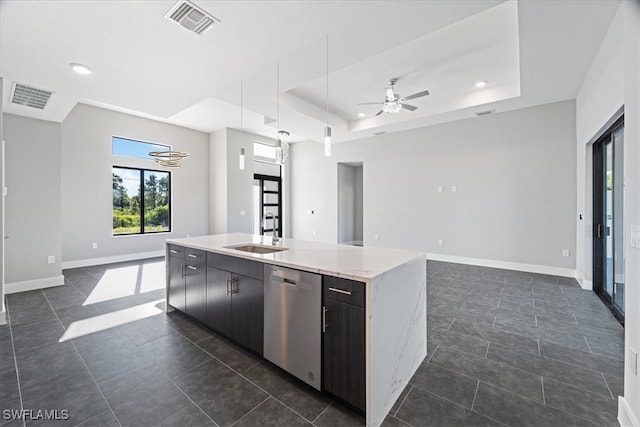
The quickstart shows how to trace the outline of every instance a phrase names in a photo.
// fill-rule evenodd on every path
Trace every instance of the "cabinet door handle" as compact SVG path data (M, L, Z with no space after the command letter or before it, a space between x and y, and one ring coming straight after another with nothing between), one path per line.
M351 291L348 291L331 287L328 287L329 291L331 291L347 295L351 295L352 294Z
M196 258L200 257L198 255L189 253L187 256L191 258Z
M192 270L198 270L198 267L193 266L189 265L187 267Z
M239 292L238 285L239 282L239 278L232 278L230 279L231 287L231 292L232 294L236 294ZM235 290L234 288L234 284L236 285Z
M171 249L169 251L170 253L177 254L178 252L177 250Z
M185 276L185 266L183 263L181 266L181 278L184 278Z
M231 278L229 276L226 280L226 285L227 295L230 295L230 282Z
M322 311L322 333L325 333L326 331L327 324L326 323L326 314L328 310L327 310L326 306L323 306Z

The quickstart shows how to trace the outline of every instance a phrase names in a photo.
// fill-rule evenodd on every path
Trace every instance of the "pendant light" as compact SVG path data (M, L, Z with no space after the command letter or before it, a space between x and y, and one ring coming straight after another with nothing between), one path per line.
M245 151L243 137L243 80L241 80L240 89L240 102L241 106L240 115L240 125L241 145L239 159L239 169L244 171L245 167Z
M327 33L326 40L326 125L324 135L324 152L325 156L331 156L331 129L329 125L329 37Z

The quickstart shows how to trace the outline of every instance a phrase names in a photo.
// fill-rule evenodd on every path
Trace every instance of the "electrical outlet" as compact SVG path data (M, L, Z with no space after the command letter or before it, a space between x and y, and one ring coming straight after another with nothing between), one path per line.
M92 244L92 248L95 249L97 249L98 245L98 244L97 242L93 242Z
M377 234L374 235L374 240L377 240L375 241L379 240L379 235Z
M562 256L564 257L568 257L569 255L569 250L567 249L563 249L562 252Z
M441 186L438 187L438 192L441 193L444 191L443 187Z
M48 257L48 264L54 264L55 262L55 256L51 255L49 256Z
M440 239L438 241L438 245L441 246L442 246L444 242L442 241L444 240Z
M246 211L245 210L241 210L240 212L240 216L244 216L246 215Z
M457 186L452 186L451 189L452 192L457 192Z

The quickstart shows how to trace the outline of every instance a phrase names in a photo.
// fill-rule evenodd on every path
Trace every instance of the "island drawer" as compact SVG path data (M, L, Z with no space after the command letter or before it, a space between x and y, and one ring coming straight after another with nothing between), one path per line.
M207 266L244 276L253 278L262 281L264 277L264 263L258 262L236 257L209 252L207 252Z
M355 306L365 308L365 283L331 276L323 276L323 292L324 298L330 299L350 304Z
M168 244L168 252L169 256L176 258L179 258L183 260L185 259L185 248L184 247L171 244Z
M187 264L194 266L203 266L205 263L206 255L206 251L189 248L185 248L186 256L186 260Z

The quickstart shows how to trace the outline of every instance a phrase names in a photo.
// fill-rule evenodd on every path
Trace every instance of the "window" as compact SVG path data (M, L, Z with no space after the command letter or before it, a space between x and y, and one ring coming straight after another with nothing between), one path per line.
M120 156L147 159L154 159L147 154L152 151L166 151L171 150L171 147L166 145L151 143L113 136L112 139L112 154Z
M112 175L113 183L113 236L120 235L143 234L171 231L170 187L170 173L165 171L149 170L124 167L113 167Z

